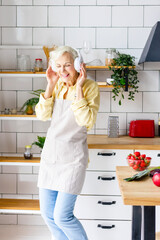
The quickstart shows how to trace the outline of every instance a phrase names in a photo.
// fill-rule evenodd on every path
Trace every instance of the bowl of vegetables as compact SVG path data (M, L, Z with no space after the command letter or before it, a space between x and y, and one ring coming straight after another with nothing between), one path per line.
M139 152L134 152L134 154L129 154L127 157L127 161L129 166L131 167L136 171L141 171L145 170L148 166L150 166L151 161L151 157L147 157L146 154L142 154Z

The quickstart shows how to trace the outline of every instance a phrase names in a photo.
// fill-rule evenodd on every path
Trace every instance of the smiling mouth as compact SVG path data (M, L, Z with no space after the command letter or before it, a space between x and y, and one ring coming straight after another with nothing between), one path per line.
M69 75L70 74L62 75L62 74L60 75L64 78L67 78Z

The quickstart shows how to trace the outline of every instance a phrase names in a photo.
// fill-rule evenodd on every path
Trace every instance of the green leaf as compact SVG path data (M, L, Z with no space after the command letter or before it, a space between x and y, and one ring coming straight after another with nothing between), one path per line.
M37 136L38 141L33 142L32 145L36 145L41 148L43 148L45 141L46 137L43 137Z
M127 178L123 179L128 182L131 181L138 180L148 175L151 171L156 169L160 169L160 165L159 167L155 167L150 169L147 169L136 174L131 177Z

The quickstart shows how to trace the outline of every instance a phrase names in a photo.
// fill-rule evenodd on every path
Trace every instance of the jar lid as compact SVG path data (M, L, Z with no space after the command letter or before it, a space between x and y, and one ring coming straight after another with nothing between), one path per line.
M31 145L26 145L25 148L31 148Z
M42 59L41 58L37 58L34 60L38 61L42 61Z

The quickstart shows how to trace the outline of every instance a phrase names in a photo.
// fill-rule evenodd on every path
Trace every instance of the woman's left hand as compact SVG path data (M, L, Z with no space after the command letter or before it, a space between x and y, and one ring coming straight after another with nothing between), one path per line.
M85 79L86 81L87 75L85 67L85 64L83 63L82 62L81 67L80 74L77 80L77 87L81 87L82 89Z

